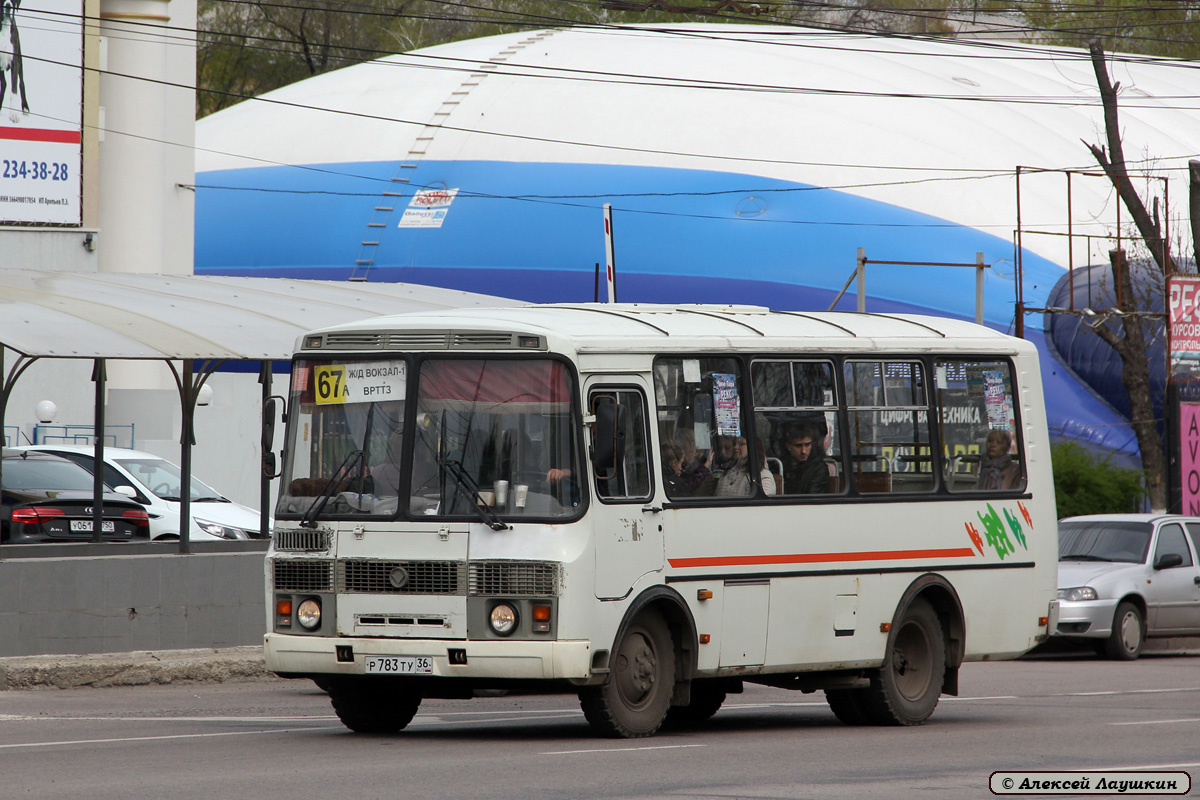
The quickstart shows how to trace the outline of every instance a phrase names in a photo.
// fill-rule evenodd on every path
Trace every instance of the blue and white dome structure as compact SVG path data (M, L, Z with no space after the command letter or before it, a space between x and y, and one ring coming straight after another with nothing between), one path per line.
M1014 327L1018 166L1022 230L1022 258L1025 305L1042 308L1069 263L1065 233L1113 235L1117 200L1106 180L1074 177L1068 206L1065 175L1059 169L1097 170L1084 142L1105 142L1098 91L1089 56L1081 50L974 41L862 35L789 27L700 25L577 27L487 37L418 50L314 77L204 118L197 125L196 274L405 281L537 301L593 300L595 264L605 262L602 206L613 206L618 297L621 301L755 303L778 309L827 309L855 268L858 247L873 261L971 263L984 253L986 325L1010 332ZM1190 63L1131 57L1112 58L1109 72L1121 85L1121 118L1127 158L1150 159L1157 174L1171 175L1171 195L1184 207L1187 158L1200 152L1200 72ZM1137 450L1126 419L1047 350L1042 316L1025 318L1025 335L1039 344L1053 432L1127 455ZM975 317L974 269L875 265L867 269L867 310ZM1104 263L1108 245L1089 251L1075 239L1075 264ZM836 307L855 309L854 285Z

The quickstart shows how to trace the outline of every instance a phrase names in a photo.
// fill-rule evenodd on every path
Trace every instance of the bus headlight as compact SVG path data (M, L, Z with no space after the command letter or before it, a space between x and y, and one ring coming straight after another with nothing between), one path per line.
M513 633L517 626L517 614L515 608L507 603L499 603L492 608L489 617L489 622L494 632L502 636L507 636Z
M320 626L321 616L321 606L319 600L310 598L301 602L296 610L295 616L297 621L301 627L307 630L314 630Z

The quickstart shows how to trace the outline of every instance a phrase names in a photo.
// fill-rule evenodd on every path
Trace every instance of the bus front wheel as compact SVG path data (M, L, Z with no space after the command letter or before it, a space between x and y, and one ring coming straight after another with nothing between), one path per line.
M666 721L668 725L684 728L697 726L705 722L717 713L727 697L726 682L719 680L697 680L691 682L691 702L685 706L672 706L668 711Z
M359 733L395 733L406 727L414 717L421 703L421 696L388 681L365 678L335 678L328 681L327 691L336 714L342 723L349 729Z
M928 719L938 703L945 672L945 644L941 624L935 611L926 601L918 599L907 608L893 631L885 661L878 674L871 678L871 686L862 698L871 721L878 725L921 725Z
M611 672L605 685L581 689L580 700L587 722L600 734L616 738L639 738L653 735L663 723L670 705L675 675L675 656L671 637L665 621L655 612L645 612L629 625L618 643L611 665Z

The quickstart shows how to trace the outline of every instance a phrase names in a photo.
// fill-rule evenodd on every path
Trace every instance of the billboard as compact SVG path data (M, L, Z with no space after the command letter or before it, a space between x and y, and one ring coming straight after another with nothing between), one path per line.
M83 85L83 0L0 0L0 224L81 226Z
M1168 276L1168 328L1170 347L1170 374L1172 378L1191 379L1200 378L1200 306L1200 276Z

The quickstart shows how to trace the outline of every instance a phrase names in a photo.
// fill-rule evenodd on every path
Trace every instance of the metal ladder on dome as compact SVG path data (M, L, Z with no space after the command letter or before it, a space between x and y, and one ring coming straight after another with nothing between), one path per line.
M361 243L359 256L355 261L349 281L366 282L380 244L380 235L386 228L400 198L411 196L406 190L411 182L410 176L426 153L437 131L445 124L446 120L472 88L479 85L490 73L485 70L494 70L511 56L530 45L538 43L554 34L556 30L547 30L538 33L504 50L477 69L470 72L467 77L440 106L415 140L409 152L390 180L389 190L382 193L373 210L367 225L367 236Z

